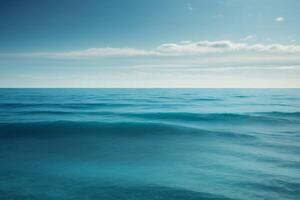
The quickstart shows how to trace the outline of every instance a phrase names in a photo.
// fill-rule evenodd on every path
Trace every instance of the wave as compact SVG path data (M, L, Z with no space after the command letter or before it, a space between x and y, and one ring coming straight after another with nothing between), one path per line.
M300 118L300 112L263 112L265 113L261 113L267 116L271 116L278 117L276 116L287 117L295 117Z
M11 191L0 190L0 199L51 199L58 195L54 193L55 189L59 191L63 189L66 191L60 195L61 199L74 199L75 195L77 197L75 199L106 199L110 200L117 199L153 199L176 200L184 200L182 199L191 200L234 200L230 198L223 195L218 195L206 192L200 192L184 189L174 187L154 185L140 185L134 186L112 185L102 186L104 185L98 185L94 183L84 183L76 181L68 184L67 190L64 185L58 186L54 186L52 190L47 191L43 194L44 193L37 193L29 194L21 190ZM72 187L71 191L69 187Z
M173 187L153 185L144 185L146 186L124 187L113 187L109 186L105 187L98 187L98 191L103 191L109 194L116 194L117 199L152 199L155 195L155 199L174 200L178 199L179 200L187 199L188 200L233 200L230 198L222 195L218 195L210 193L198 192L190 190ZM84 194L94 194L89 190L95 190L95 187L86 187L82 190ZM94 199L101 199L104 197L103 192L97 194L99 195Z
M196 123L212 123L236 125L247 124L270 124L279 125L293 123L298 123L300 119L300 112L267 112L245 113L206 113L184 112L124 112L116 110L117 111L103 111L80 109L61 109L57 108L52 110L40 108L35 110L22 110L10 111L16 116L23 117L31 122L36 120L37 121L47 121L49 118L53 120L64 120L68 121L70 115L74 120L81 121L98 121L107 117L114 117L114 120L126 119L130 121L140 120L143 121L168 122L182 122L183 124ZM26 117L30 116L31 118Z
M131 103L106 103L102 102L104 103L0 103L0 108L22 108L35 107L39 108L46 107L52 107L57 108L61 107L68 108L74 108L79 109L86 108L103 107L107 108L108 107L119 107L132 106L135 104Z
M180 112L161 112L157 113L129 113L125 115L129 116L138 117L145 119L158 119L177 120L188 121L207 122L238 123L243 123L243 122L247 123L251 122L262 123L270 122L268 123L276 122L276 123L286 121L285 119L275 118L270 118L271 113L256 113L246 114L224 113L200 113ZM290 114L284 113L288 116Z
M29 115L57 115L61 116L66 115L86 114L87 115L97 115L101 116L110 115L118 115L118 113L112 112L106 112L88 111L73 111L55 110L35 110L30 111L20 111L16 112L16 114Z
M240 98L250 98L255 96L242 95L236 95L231 97Z
M289 196L289 198L293 199L299 195L300 191L300 183L292 182L281 180L276 180L276 179L271 182L267 184L265 183L254 182L250 183L241 183L247 188L251 188L256 190L260 190L266 192L275 192L279 194L285 194L285 196Z
M204 137L220 137L226 139L236 138L241 139L257 139L257 137L253 135L243 134L237 132L225 131L211 131L203 129L193 127L189 127L171 124L159 123L131 122L106 122L108 123L100 122L83 122L61 121L57 121L55 122L43 122L21 123L4 123L0 124L1 133L0 134L0 138L4 139L20 137L55 137L77 135L75 134L85 135L92 134L101 135L110 134L108 135L135 136L154 136L171 135L169 136L178 135L188 135Z
M223 101L223 99L215 98L197 98L193 99L190 100L194 101Z

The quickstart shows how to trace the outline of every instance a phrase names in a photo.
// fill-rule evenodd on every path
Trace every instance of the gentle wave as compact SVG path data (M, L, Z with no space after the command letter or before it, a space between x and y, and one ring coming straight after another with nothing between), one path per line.
M263 112L265 113L261 113L267 116L272 116L277 117L275 116L290 117L296 117L300 119L300 112Z
M66 108L76 108L80 109L84 108L103 107L118 107L131 106L135 104L129 103L106 103L102 102L104 103L2 103L0 104L0 108L26 108L35 107L39 108L46 107L50 108L52 107L57 108L61 107Z
M60 199L74 199L74 195L78 199L103 199L107 200L114 199L131 199L135 200L146 199L153 199L154 196L156 199L171 200L184 200L182 199L191 200L232 200L234 199L220 195L216 195L211 193L199 192L189 190L181 188L170 187L155 185L133 186L124 186L108 185L106 186L88 183L81 187L77 188L72 191L71 192L67 186L60 186L65 192L61 194ZM33 195L24 193L18 194L11 192L0 191L0 195L1 199L51 199L48 195L42 194L37 194ZM78 184L75 180L75 183L69 183L68 185Z
M278 122L285 121L284 119L276 118L271 118L267 116L273 116L269 114L271 113L256 113L246 114L224 113L202 113L180 112L182 113L174 112L171 112L167 113L146 113L126 114L129 116L133 116L152 119L165 119L189 121L199 121L220 122L230 122L235 123L248 122L246 123L253 122L259 122L263 123L270 122ZM289 114L285 113L282 115L286 116Z
M266 112L244 113L204 113L182 112L133 112L111 111L98 111L82 110L78 109L72 110L61 109L49 110L40 109L36 110L24 110L10 111L13 113L17 116L17 115L26 116L40 116L39 120L43 119L43 117L48 116L55 118L62 119L66 117L71 116L76 117L77 115L81 116L77 119L80 121L82 115L90 117L103 117L107 116L122 117L130 119L133 118L144 120L154 120L158 121L160 120L191 122L223 123L232 123L236 124L243 123L264 123L277 124L287 123L300 122L300 112Z
M215 136L231 139L229 138L248 139L256 139L256 136L238 133L227 131L211 131L203 129L192 127L188 127L170 124L158 123L127 122L111 123L89 122L56 121L58 122L45 122L23 123L12 123L14 124L4 123L0 124L1 134L0 132L0 137L5 138L13 138L18 136L23 137L35 136L40 137L59 135L63 134L62 136L70 135L83 134L97 134L95 135L107 134L114 135L112 134L125 135L135 135L139 136L146 135L156 135L160 136L165 135L182 135L191 134L203 137L217 137Z

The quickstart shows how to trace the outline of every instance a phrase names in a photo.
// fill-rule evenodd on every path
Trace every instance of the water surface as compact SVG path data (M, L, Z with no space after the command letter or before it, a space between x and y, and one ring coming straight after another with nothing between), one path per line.
M0 199L64 199L68 200L97 199L134 199L138 200L159 199L176 199L181 200L198 199L300 199L300 90L295 89L84 89L0 89Z

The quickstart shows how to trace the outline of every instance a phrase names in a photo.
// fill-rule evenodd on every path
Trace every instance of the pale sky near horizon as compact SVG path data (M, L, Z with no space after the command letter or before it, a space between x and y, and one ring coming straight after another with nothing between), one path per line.
M296 0L153 0L31 0L24 1L11 0L0 0L0 87L151 87L192 87L209 88L213 87L222 88L230 87L271 88L300 88L300 82L300 1Z

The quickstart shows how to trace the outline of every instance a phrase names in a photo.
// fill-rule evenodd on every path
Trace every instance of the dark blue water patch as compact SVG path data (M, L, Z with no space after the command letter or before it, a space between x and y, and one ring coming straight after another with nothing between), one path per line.
M242 95L236 95L231 97L238 98L250 98L255 96Z

